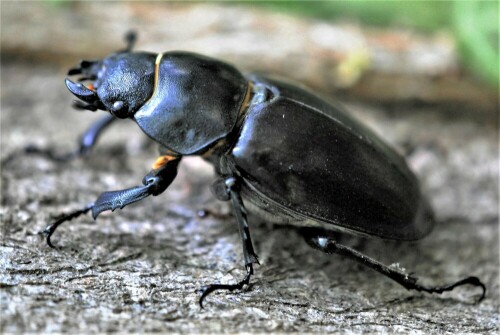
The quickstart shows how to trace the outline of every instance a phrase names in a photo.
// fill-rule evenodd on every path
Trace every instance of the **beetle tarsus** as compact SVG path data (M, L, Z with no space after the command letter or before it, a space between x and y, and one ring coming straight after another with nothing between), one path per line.
M302 232L308 244L316 249L329 254L338 254L352 259L388 277L409 290L414 290L440 294L447 291L452 291L454 288L465 285L471 285L482 288L482 294L478 301L479 302L484 299L486 292L486 286L476 277L468 277L451 284L443 286L424 286L417 283L418 278L411 276L368 257L365 255L353 249L338 243L331 238L327 237L316 229L308 228L302 228Z
M454 288L465 285L472 285L477 287L481 287L482 293L477 302L481 302L485 298L486 292L486 287L478 278L474 276L469 277L465 278L456 282L455 283L443 286L430 287L419 285L415 283L409 286L403 285L406 289L413 289L419 291L424 291L430 293L435 293L440 294L447 291L452 291Z
M85 214L93 208L94 204L91 204L79 210L66 214L61 215L57 220L49 225L43 230L37 233L46 237L46 241L49 247L55 249L57 248L51 243L51 237L59 226L63 223L71 220Z
M203 309L203 302L206 297L213 292L219 290L227 290L231 292L235 290L241 290L245 285L249 285L250 279L253 274L253 264L247 264L246 269L247 273L243 279L239 282L235 284L213 284L205 286L196 291L202 294L199 299L199 304L201 309Z

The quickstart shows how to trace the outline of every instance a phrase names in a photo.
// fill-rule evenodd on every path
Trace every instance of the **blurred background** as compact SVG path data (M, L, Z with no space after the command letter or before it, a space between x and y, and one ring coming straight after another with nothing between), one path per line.
M59 1L31 2L1 1L1 207L2 239L0 263L1 332L154 332L159 331L192 332L330 332L347 330L358 332L487 333L499 328L498 259L499 149L498 145L499 89L499 1L398 1L200 2L115 2ZM204 207L228 214L230 208L214 200L207 188L213 178L212 168L200 159L185 159L174 184L162 195L110 215L102 215L96 226L83 217L57 231L55 239L63 251L48 249L36 233L62 211L76 210L105 190L120 189L138 184L157 154L156 149L134 124L115 124L89 158L61 165L39 156L11 157L30 143L64 152L74 148L76 138L99 114L71 110L72 97L64 85L67 70L83 59L98 59L125 47L124 34L133 29L140 35L135 49L151 51L189 50L224 60L247 72L272 73L304 85L328 99L339 102L401 152L420 179L424 192L435 209L438 224L433 234L420 243L352 242L362 251L389 264L396 262L434 283L449 282L468 275L477 275L487 284L489 295L480 305L473 304L475 291L461 290L439 297L409 292L366 269L339 257L312 252L296 233L253 220L253 238L262 265L256 268L255 286L242 294L219 293L210 297L208 310L198 309L196 287L216 281L233 282L243 275L240 245L232 218L217 217L199 218L196 213Z
M231 61L246 71L259 71L276 73L299 81L327 93L340 89L354 97L386 102L407 101L434 103L468 104L474 108L493 108L496 104L499 74L498 33L498 3L494 1L408 1L346 2L342 1L322 2L307 1L291 2L242 2L193 4L188 2L148 3L144 2L102 3L49 1L20 5L10 1L2 5L2 57L5 61L22 58L36 61L74 63L76 59L101 57L124 46L122 37L127 30L134 29L140 34L139 48L158 52L176 49L192 50Z

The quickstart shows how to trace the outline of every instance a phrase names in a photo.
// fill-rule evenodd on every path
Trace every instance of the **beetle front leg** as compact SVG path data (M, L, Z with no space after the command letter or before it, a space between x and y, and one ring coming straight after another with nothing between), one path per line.
M388 277L409 290L414 290L440 294L447 291L450 291L457 287L469 284L477 287L481 287L482 293L478 302L485 298L486 287L477 277L473 276L467 277L454 283L442 286L425 286L417 283L418 278L404 273L394 268L388 266L344 245L338 243L331 238L327 237L316 229L310 228L305 228L301 230L307 243L314 248L323 252L330 254L335 253L352 259Z
M105 192L101 194L95 202L81 209L68 214L63 215L54 222L48 226L40 233L46 236L47 243L52 249L54 247L50 240L57 227L63 223L91 211L94 221L100 213L109 210L113 211L118 208L123 208L128 205L141 200L151 195L155 196L161 194L170 185L177 175L177 168L180 161L181 157L177 156L160 156L153 166L153 168L142 180L143 185L122 190Z
M113 115L107 114L92 124L82 135L79 140L78 144L78 148L76 152L76 157L82 156L87 154L93 149L96 144L99 137L113 122L117 120Z
M87 155L96 144L99 137L109 125L111 125L116 118L112 114L108 114L91 124L89 128L85 131L79 139L77 149L60 155L49 148L42 148L32 145L25 147L24 152L28 154L38 154L46 157L52 160L62 162L74 159Z
M201 294L199 301L200 308L203 308L203 300L211 293L217 290L225 290L232 291L242 289L244 285L248 285L251 277L253 274L253 264L255 263L259 264L251 239L247 218L247 213L239 191L239 187L236 178L232 177L222 178L218 180L213 184L212 189L218 199L224 201L231 200L236 216L243 248L243 252L245 263L245 267L247 272L244 278L236 284L213 284L200 288L199 291Z

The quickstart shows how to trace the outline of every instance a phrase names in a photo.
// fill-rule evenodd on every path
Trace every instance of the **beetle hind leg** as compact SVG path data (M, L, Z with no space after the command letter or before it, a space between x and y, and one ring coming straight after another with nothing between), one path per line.
M312 247L323 252L330 254L338 254L354 260L388 277L409 290L414 290L440 294L447 291L452 291L454 288L465 285L470 285L482 288L482 293L478 301L479 303L485 296L486 292L486 288L479 278L473 276L467 277L451 284L440 286L425 286L418 283L418 278L402 272L392 267L386 265L344 245L338 243L330 237L328 237L322 232L312 228L305 228L301 230L307 243Z
M202 309L203 307L203 300L211 293L218 290L226 290L231 291L242 289L245 285L249 285L250 279L254 272L253 267L254 263L259 264L251 239L247 218L247 213L240 194L239 191L239 186L235 177L219 178L212 186L212 190L219 200L231 200L235 212L242 244L246 270L247 272L244 278L236 284L212 284L201 288L197 291L202 294L199 299L199 304Z

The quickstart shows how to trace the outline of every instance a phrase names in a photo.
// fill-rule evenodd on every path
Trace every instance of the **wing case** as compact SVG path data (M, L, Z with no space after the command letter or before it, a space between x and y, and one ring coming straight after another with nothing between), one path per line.
M268 86L275 94L271 100L250 107L236 144L231 152L233 168L245 179L244 191L251 202L265 210L269 207L278 208L296 219L315 222L319 225L392 239L409 240L419 239L429 233L433 226L432 213L422 197L417 180L402 157L370 131L339 108L328 103L307 91L287 83L256 76L252 76L254 82Z

